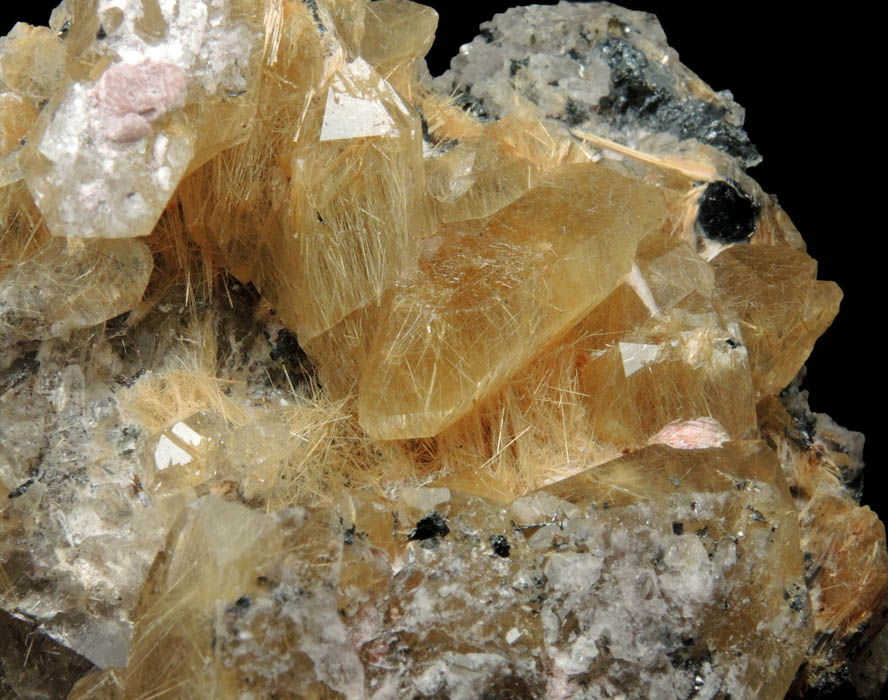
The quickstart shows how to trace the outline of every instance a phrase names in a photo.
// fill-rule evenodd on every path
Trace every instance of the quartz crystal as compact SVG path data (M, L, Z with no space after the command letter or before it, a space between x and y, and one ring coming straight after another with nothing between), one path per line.
M576 164L560 172L491 217L442 225L426 243L416 277L403 280L395 289L362 372L358 403L360 424L371 436L381 439L432 437L503 385L505 380L602 301L630 271L639 239L664 228L669 194L614 174L594 164ZM590 276L596 260L608 259L608 265Z
M0 689L13 697L572 698L783 698L828 691L846 682L874 698L885 678L888 561L883 524L859 499L863 437L810 410L800 384L811 348L837 314L842 291L823 280L789 216L745 171L762 158L743 130L743 110L727 92L715 92L679 61L654 16L598 2L515 8L487 22L442 75L432 78L424 62L438 23L434 9L405 0L64 0L44 28L20 24L0 41L0 623Z
M54 236L94 238L134 237L148 235L186 171L244 137L246 124L255 110L256 74L262 49L262 3L221 0L158 4L157 0L103 0L93 7L87 3L64 3L55 11L52 23L60 29L48 51L34 46L38 36L9 47L10 63L19 55L40 51L41 59L49 60L57 84L48 83L40 99L49 100L28 138L20 159L25 180ZM72 66L66 76L61 63Z

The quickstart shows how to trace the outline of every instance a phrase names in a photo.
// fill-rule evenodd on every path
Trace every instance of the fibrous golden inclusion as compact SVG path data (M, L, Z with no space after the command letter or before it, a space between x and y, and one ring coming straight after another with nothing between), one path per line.
M0 603L15 628L0 644L42 633L46 674L27 672L28 654L9 653L0 666L2 689L22 698L70 691L70 698L226 697L783 698L849 683L874 698L885 676L854 660L884 656L888 561L883 524L853 498L863 439L810 412L794 378L840 306L839 287L822 281L789 217L743 170L759 159L742 129L742 109L683 67L652 16L598 3L518 8L496 17L439 78L431 78L422 59L434 39L436 13L406 0L65 0L44 28L18 24L0 45Z

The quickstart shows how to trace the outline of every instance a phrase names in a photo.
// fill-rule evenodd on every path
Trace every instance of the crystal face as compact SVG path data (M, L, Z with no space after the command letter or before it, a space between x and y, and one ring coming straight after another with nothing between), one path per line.
M65 0L44 28L20 24L0 42L0 600L10 632L0 638L4 686L20 696L119 697L691 697L778 698L828 690L845 678L876 692L884 678L865 669L885 653L888 570L884 525L858 500L863 438L809 409L799 383L812 347L837 314L842 291L822 280L789 216L744 170L761 159L742 128L743 108L682 66L653 16L594 2L516 8L493 18L441 76L432 78L423 59L436 33L436 11L407 0ZM17 640L42 634L35 675Z

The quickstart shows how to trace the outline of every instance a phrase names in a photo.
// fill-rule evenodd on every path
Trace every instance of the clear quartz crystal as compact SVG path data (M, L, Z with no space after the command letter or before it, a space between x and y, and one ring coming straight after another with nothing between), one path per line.
M77 34L94 25L95 35L78 55L67 58L85 64L61 86L44 109L22 155L23 170L30 189L54 236L124 238L148 235L188 168L244 137L243 128L255 110L256 66L263 36L257 18L262 2L240 3L229 0L189 0L173 4L136 0L101 0L90 17L83 6L75 6L70 22ZM80 34L68 42L69 53L75 50Z

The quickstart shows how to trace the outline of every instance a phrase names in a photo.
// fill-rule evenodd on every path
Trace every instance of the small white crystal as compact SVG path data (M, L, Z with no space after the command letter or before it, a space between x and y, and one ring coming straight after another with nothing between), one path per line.
M627 378L645 366L656 362L661 349L661 345L657 344L634 343L628 342L619 342L619 348L623 364L624 373Z
M171 428L171 432L188 444L194 446L198 446L204 437L195 431L186 424L180 421Z
M184 465L192 462L192 456L181 447L175 443L163 434L158 441L154 454L155 462L158 470L164 470L171 466Z
M346 65L334 78L329 86L320 136L321 141L359 138L375 136L388 137L396 137L400 133L382 98L395 103L404 114L408 114L408 110L396 93L385 81L380 78L374 90L366 95L356 87L370 78L372 70L367 62L359 58Z

